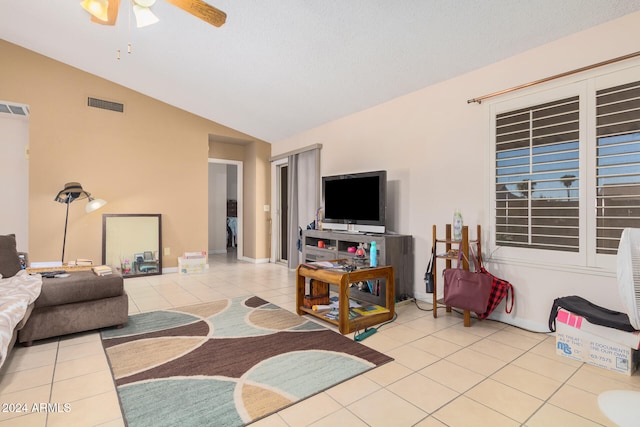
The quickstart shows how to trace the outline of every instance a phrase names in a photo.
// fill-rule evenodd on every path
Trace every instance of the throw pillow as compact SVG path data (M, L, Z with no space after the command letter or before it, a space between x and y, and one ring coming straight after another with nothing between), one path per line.
M16 241L14 233L7 235L0 235L0 275L5 278L12 277L21 270L21 266L16 246Z

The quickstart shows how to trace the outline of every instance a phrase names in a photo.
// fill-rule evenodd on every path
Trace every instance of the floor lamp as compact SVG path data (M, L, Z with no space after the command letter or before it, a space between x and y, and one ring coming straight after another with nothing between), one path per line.
M94 199L89 192L86 192L78 182L70 182L65 185L64 189L59 192L58 193L54 200L60 203L66 204L66 212L63 243L61 261L64 265L64 258L66 242L67 227L68 221L69 205L76 200L89 199L85 209L88 214L100 208L106 204L106 201L102 199Z

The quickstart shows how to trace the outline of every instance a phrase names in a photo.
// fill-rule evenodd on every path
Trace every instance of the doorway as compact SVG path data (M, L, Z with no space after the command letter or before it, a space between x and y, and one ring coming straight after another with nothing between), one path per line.
M275 208L273 213L272 246L273 249L271 262L287 264L288 260L288 162L286 158L272 163L272 182L275 183L272 204Z
M209 182L208 189L208 242L209 254L226 253L234 258L241 259L243 255L242 235L243 237L242 204L242 162L222 159L210 159L209 163L208 178Z
M4 208L0 210L0 234L15 234L18 251L28 252L28 232L29 164L29 122L28 105L0 101L3 107L0 111L9 111L8 113L0 112L0 179L6 183L0 190L0 196L3 201L11 202L11 208ZM25 114L10 113L16 111L19 107Z

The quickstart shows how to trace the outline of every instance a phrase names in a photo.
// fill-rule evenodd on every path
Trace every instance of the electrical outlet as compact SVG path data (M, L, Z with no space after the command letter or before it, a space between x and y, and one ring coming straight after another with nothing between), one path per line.
M264 212L269 212L270 210L270 205L265 205L263 206Z
M169 256L170 254L170 249L169 247L165 247L164 250L164 256Z

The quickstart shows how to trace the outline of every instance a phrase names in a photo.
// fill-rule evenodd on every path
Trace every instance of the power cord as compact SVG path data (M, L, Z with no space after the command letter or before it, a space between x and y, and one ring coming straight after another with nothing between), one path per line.
M499 323L512 327L516 328L520 330L536 334L542 334L546 335L550 334L550 332L544 331L538 331L532 330L519 326L511 324L503 320L495 319L483 319L479 321L483 321L485 320ZM464 312L452 307L452 311L460 315L464 315Z
M373 327L369 327L371 328L365 328L365 330L364 331L360 333L358 329L354 334L354 341L360 342L377 332L377 328Z
M549 332L543 331L536 331L532 330L519 326L511 324L503 320L493 319L485 319L487 320L496 322L501 323L505 325L511 326L524 331L541 334L549 334ZM423 308L418 305L417 299L413 298L414 303L419 310L430 312L434 310L432 309L434 308L428 309ZM464 315L464 312L451 306L452 311L460 315ZM438 308L446 308L446 305L440 305L439 303Z
M376 327L371 327L365 328L363 332L359 332L359 328L355 330L354 337L354 341L360 342L364 340L374 334L382 327L393 322L397 319L398 315L394 311L394 315L392 319L383 323ZM356 325L357 327L357 322Z
M371 327L365 328L363 332L360 332L356 321L356 330L354 334L354 340L360 342L364 340L377 332L378 329L386 325L395 321L399 315L395 311L392 319L379 325L378 327ZM423 311L433 311L433 309L426 309L419 306L416 298L407 295L408 299L412 299L415 304L417 308ZM437 307L446 307L440 305Z
M426 308L420 307L419 303L418 305L418 300L415 298L413 298L413 301L418 309L422 311L431 312L433 311L433 308L428 309ZM446 308L446 306L444 305L437 305L438 308Z

